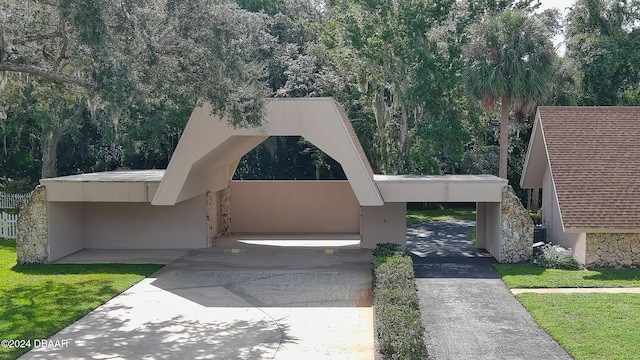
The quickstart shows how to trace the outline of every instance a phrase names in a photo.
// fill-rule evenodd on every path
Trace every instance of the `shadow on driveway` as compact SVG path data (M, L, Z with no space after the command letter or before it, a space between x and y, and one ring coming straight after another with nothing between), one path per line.
M23 359L273 359L340 359L371 360L374 352L371 283L371 250L337 249L328 253L324 248L282 248L241 244L230 241L212 249L191 251L53 336L52 340L66 340L68 347L35 349L24 355Z

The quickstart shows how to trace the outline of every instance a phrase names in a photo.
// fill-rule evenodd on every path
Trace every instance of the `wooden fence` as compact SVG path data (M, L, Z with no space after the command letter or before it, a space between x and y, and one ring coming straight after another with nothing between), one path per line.
M28 193L24 194L11 194L0 191L0 209L20 209L25 207L33 192Z
M7 212L0 212L0 238L7 238L12 239L16 238L17 232L17 224L18 214L15 214Z
M18 215L16 211L6 211L9 210L18 210L24 208L27 204L32 194L33 193L21 194L8 194L0 191L0 238L7 238L12 239L16 238L17 232L17 223Z

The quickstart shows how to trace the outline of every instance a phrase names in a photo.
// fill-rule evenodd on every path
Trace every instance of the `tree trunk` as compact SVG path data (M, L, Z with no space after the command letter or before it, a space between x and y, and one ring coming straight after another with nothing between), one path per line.
M502 178L507 179L508 154L509 142L509 111L510 105L508 97L508 94L505 93L502 98L501 124L500 133L500 153L499 172L499 176Z
M532 206L531 210L532 212L537 213L539 209L539 199L540 189L532 189L533 194L532 199Z
M60 140L55 136L58 131L51 131L46 134L44 143L42 149L42 159L41 178L51 178L57 176L57 147Z
M83 108L81 107L72 115L66 119L60 127L47 133L44 139L44 142L42 148L43 153L42 156L42 161L41 178L49 178L57 176L57 148L59 143L64 135L71 127L74 121L82 112Z

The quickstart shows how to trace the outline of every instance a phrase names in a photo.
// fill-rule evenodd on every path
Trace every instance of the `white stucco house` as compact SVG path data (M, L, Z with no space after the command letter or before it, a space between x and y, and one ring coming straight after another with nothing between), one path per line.
M406 243L406 202L476 202L478 211L478 246L487 249L498 259L507 259L502 252L505 180L491 175L446 176L382 175L374 174L344 109L332 98L306 98L302 99L272 99L268 101L266 118L261 126L253 128L233 128L212 113L208 105L195 108L166 170L137 170L84 174L44 179L21 218L21 232L18 236L18 258L21 263L54 261L83 249L190 249L211 247L217 237L232 233L236 236L266 234L311 234L320 239L326 236L356 239L361 248L372 248L383 242ZM236 181L232 179L241 157L269 137L276 136L302 136L341 164L347 179L343 181Z

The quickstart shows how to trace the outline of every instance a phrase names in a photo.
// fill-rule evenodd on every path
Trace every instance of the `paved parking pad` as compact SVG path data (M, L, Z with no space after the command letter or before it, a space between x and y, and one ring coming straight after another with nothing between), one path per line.
M471 244L469 233L475 223L468 221L446 221L409 226L407 247L413 258L421 312L430 359L443 360L571 360L571 356L554 339L535 323L534 319L509 291L492 265L495 261L486 251L475 249Z
M66 348L38 348L24 355L21 359L283 359L372 359L374 355L371 287L370 250L342 249L271 247L233 244L238 247L220 247L205 250L191 251L52 337L51 340L67 340Z

